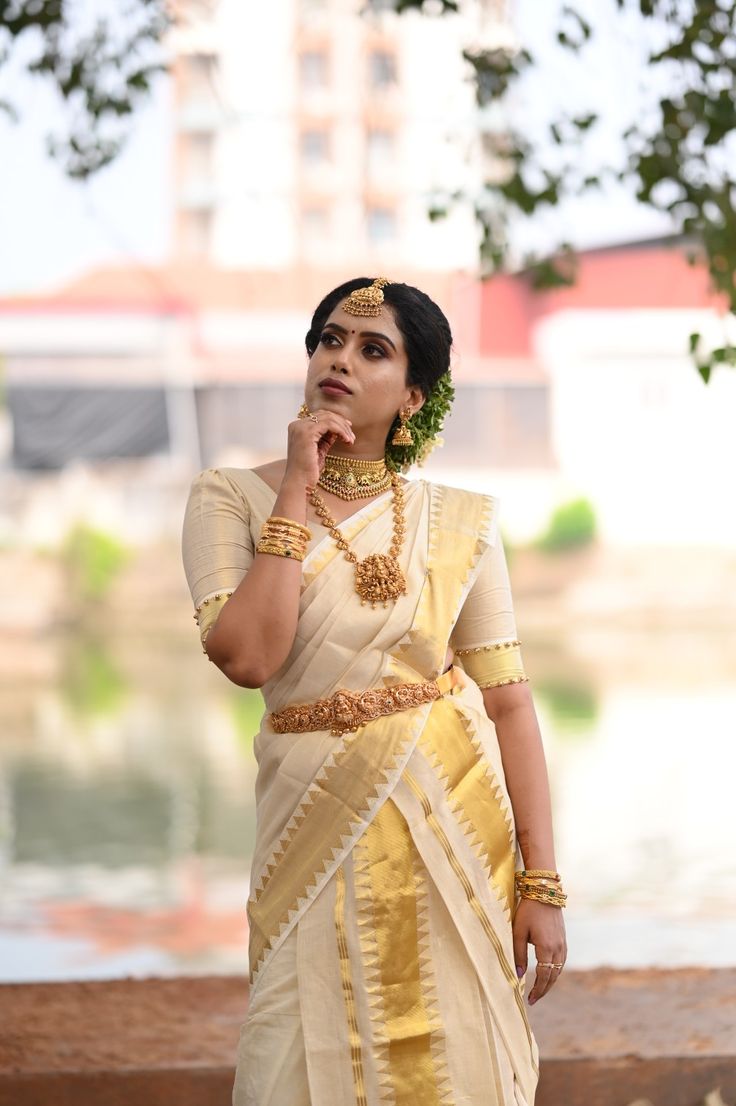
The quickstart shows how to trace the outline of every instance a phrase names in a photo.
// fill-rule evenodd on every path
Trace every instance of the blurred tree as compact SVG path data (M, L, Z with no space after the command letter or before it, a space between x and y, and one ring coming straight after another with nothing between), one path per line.
M582 497L558 506L554 511L544 532L534 544L536 548L551 552L561 551L588 545L594 541L596 534L596 524L594 507L588 499Z
M112 6L111 14L97 18L89 28L84 27L82 9L71 0L0 0L0 78L11 61L18 61L26 71L48 80L61 98L68 124L62 136L50 134L47 139L48 150L71 178L85 179L113 160L121 150L128 136L129 118L137 106L149 95L153 76L163 69L159 48L170 21L166 0L132 0ZM0 110L17 122L21 116L17 105L7 92L0 94Z
M596 112L562 113L546 122L548 142L532 144L509 124L506 112L498 129L484 129L484 146L495 159L494 174L473 198L459 192L441 198L430 210L430 219L442 218L454 203L472 201L482 231L481 258L484 274L508 267L510 256L509 226L512 219L527 218L613 181L632 184L637 200L670 217L674 231L692 244L687 259L706 263L715 291L721 293L731 313L736 312L736 160L733 155L736 126L736 2L726 0L614 0L621 20L638 14L647 51L649 102L621 136L624 154L621 166L600 165L593 173L584 170L581 147L586 135L594 132L600 120ZM478 108L502 107L528 72L543 69L544 62L525 48L498 47L463 51L474 78ZM576 254L568 242L559 242L548 256L525 255L520 264L536 288L572 284L576 275ZM561 49L582 56L596 34L597 13L585 18L576 4L561 4L556 39ZM736 346L728 342L716 349L703 350L701 334L690 335L690 351L706 384L716 364L736 365ZM368 8L445 16L462 9L463 4L440 0L368 0Z

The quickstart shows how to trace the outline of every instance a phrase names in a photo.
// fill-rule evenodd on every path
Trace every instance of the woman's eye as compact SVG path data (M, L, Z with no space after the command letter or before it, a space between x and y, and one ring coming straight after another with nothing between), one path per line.
M373 357L377 354L380 356L384 356L385 350L380 346L372 343L365 346L364 348L366 352L369 352L370 356Z
M320 340L323 344L328 345L330 344L330 339L338 340L335 334L329 333L322 333Z

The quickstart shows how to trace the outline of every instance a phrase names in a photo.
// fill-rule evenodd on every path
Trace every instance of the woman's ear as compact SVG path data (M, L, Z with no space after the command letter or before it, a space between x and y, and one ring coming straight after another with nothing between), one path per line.
M407 403L411 405L412 414L416 414L421 408L425 402L425 398L421 389L418 385L414 385L410 388L410 392Z

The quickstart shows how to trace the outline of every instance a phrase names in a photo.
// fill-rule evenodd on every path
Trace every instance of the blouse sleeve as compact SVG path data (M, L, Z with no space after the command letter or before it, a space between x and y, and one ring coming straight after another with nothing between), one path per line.
M496 541L483 552L478 573L468 593L450 637L450 643L462 667L481 688L527 681L519 646L507 563L500 530L496 529Z
M198 624L203 650L206 639L222 608L250 568L255 554L250 528L250 514L247 502L240 489L222 470L211 468L203 471L192 481L184 515L182 537L182 556L185 573L195 608L194 617Z

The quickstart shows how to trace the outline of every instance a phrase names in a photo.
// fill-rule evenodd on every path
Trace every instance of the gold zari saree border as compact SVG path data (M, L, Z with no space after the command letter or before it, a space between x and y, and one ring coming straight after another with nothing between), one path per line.
M439 843L454 873L462 887L468 902L496 953L501 970L512 988L513 993L525 1030L530 1050L532 1067L536 1077L539 1073L538 1065L534 1059L534 1040L517 976L506 958L501 942L486 912L477 897L470 880L455 854L444 830L435 816L428 796L408 770L404 771L402 778L413 792L421 807L425 820Z
M349 1032L351 1061L355 1091L355 1106L368 1106L366 1096L361 1042L358 1027L351 968L348 949L345 912L345 874L342 866L336 870L335 926L340 962L340 971Z
M430 716L420 739L420 745L445 789L450 808L480 855L510 922L515 898L515 841L511 816L505 805L503 792L490 764L484 756L479 740L473 731L471 722L459 710L454 701L440 700Z
M376 958L371 975L376 994L372 1010L381 1014L377 1029L383 1059L383 1087L388 1100L399 1106L445 1106L449 1087L442 1049L444 1034L433 993L431 961L429 957L426 906L424 902L420 863L408 826L395 804L390 799L385 802L357 845L355 853L356 878L360 888L360 924L363 929L370 928Z

